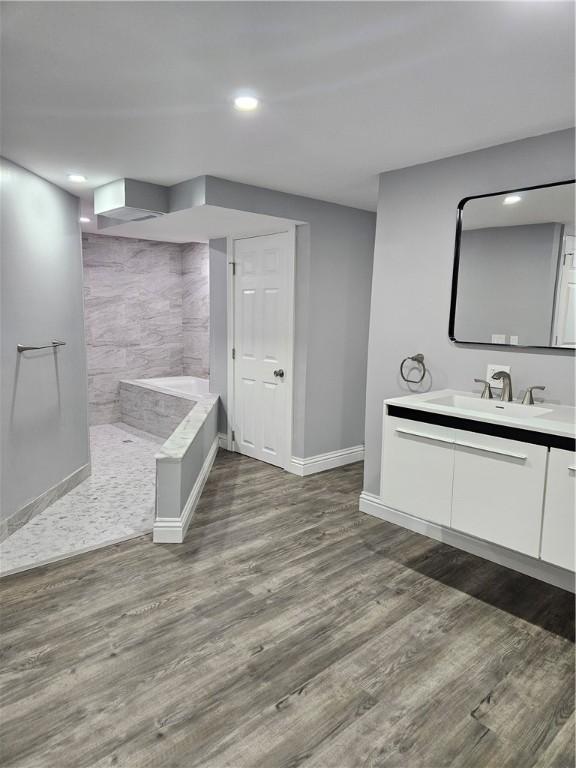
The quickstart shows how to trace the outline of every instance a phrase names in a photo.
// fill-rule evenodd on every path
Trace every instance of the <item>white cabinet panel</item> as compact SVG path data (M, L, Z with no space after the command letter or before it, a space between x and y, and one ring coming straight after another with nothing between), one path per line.
M551 449L549 458L543 526L541 559L570 570L575 571L575 532L576 458L576 454L571 452L557 449Z
M383 451L381 481L381 498L386 506L438 524L449 525L453 470L453 450L454 430L447 428L394 417L385 416L384 421Z
M539 557L547 447L458 430L455 430L454 459L454 478L452 500L452 527L460 531L535 557Z

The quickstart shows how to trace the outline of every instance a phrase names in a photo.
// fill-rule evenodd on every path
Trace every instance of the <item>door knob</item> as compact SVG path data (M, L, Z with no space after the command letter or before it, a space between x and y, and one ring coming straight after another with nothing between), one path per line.
M279 378L283 378L284 376L284 370L282 369L276 369L278 370L274 370L274 376Z

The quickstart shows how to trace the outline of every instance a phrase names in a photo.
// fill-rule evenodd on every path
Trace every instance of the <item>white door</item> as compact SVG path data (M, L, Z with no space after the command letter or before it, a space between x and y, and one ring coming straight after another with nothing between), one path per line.
M232 421L235 450L252 457L282 467L287 467L291 452L292 327L294 239L292 233L282 233L234 240L233 252L234 272L234 360L234 391Z
M559 276L557 294L555 318L555 326L553 334L553 346L576 348L576 266L574 250L574 244L575 238L571 236L565 236L565 251Z

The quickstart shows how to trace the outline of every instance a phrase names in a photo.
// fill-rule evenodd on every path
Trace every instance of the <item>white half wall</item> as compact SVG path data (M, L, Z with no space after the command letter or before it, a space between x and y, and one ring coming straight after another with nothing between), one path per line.
M156 456L156 508L153 529L153 542L158 543L182 543L217 454L219 446L219 437L217 429L218 396L205 395L200 398L164 444Z

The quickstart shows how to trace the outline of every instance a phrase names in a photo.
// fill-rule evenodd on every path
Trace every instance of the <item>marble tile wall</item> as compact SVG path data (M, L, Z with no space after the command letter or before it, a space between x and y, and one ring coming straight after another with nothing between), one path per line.
M209 373L209 249L205 243L191 243L182 246L183 274L183 337L184 341L183 364L183 375L208 377Z
M186 398L159 392L125 381L120 383L120 396L121 418L122 422L147 433L163 438L168 438L196 405L196 401Z
M121 419L119 385L121 379L129 379L191 374L192 369L203 372L194 375L207 375L207 343L202 334L192 329L208 327L208 245L196 243L185 245L83 233L84 289L90 419L91 424L112 423ZM191 332L184 332L184 315L189 319L187 326Z

